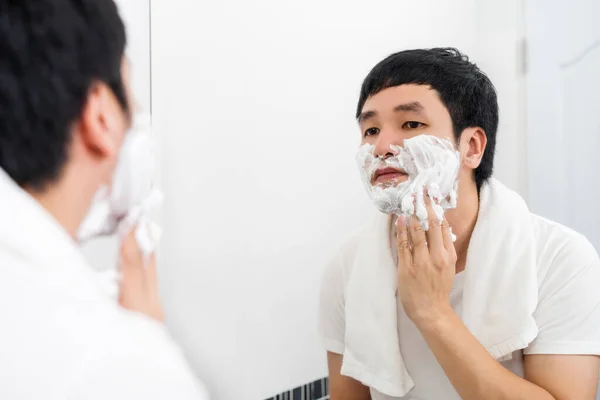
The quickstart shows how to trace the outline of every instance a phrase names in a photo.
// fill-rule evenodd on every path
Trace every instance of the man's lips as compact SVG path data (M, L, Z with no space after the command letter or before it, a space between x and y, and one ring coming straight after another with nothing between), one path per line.
M409 176L402 170L390 167L382 168L375 171L373 178L373 184L387 182L400 178Z

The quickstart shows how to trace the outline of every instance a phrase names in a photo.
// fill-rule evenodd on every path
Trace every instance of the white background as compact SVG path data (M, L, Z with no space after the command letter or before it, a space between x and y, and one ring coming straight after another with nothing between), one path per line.
M128 31L128 52L133 68L134 87L142 109L152 109L155 131L161 147L160 177L167 198L160 217L165 233L159 254L160 282L169 326L201 378L207 383L215 399L261 399L326 375L325 360L316 335L316 306L321 270L338 245L373 212L360 184L353 159L360 137L353 118L361 81L372 66L391 52L414 47L455 46L469 55L490 77L498 89L501 115L496 161L496 176L530 200L536 212L566 221L566 193L585 194L598 169L593 163L600 126L588 123L598 88L588 94L572 91L589 83L598 54L563 76L569 87L560 99L556 95L556 82L547 78L546 60L552 49L535 47L548 42L543 32L562 24L555 19L562 15L570 22L561 29L578 35L555 34L561 41L558 64L583 51L593 25L577 22L597 14L584 10L597 0L578 0L579 11L557 11L551 19L532 18L546 8L538 0L479 1L475 0L411 2L405 1L252 1L234 0L227 2L118 0ZM96 266L114 265L116 243L107 240L86 250ZM558 155L543 149L562 149L552 137L565 137L558 125L573 134L568 161L556 162ZM523 75L522 39L527 33L531 56L527 81ZM542 173L556 165L555 194L549 203L541 194L554 182ZM566 164L582 179L568 183ZM582 230L598 225L598 221L581 219ZM562 118L565 103L576 117ZM585 82L576 81L586 71ZM589 146L576 146L582 140Z

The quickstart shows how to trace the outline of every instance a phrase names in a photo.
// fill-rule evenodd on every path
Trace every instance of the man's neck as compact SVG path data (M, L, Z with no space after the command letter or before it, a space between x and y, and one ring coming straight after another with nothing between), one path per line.
M23 188L47 211L53 216L56 220L74 240L77 240L77 232L80 225L87 213L94 194L94 190L89 181L78 179L67 169L59 181L48 185L43 191L38 191L28 187Z
M465 269L468 246L477 220L479 209L479 195L475 184L462 186L459 190L458 197L458 205L456 209L450 210L446 213L446 217L454 235L456 235L455 248L457 255L456 273L459 273Z

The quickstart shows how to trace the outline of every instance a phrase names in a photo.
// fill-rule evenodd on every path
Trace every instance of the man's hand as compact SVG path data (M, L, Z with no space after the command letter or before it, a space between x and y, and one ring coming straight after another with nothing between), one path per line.
M398 273L398 295L407 315L417 326L421 325L452 312L449 301L449 297L455 274L455 268L457 257L448 223L445 218L440 223L432 207L430 198L426 193L425 200L427 209L429 230L425 232L416 216L407 220L401 215L397 221Z
M126 309L142 313L158 321L163 321L163 314L158 294L156 266L156 259L154 254L145 259L142 254L135 238L135 227L125 238L122 244L120 252L120 270L122 277L120 284L119 303Z

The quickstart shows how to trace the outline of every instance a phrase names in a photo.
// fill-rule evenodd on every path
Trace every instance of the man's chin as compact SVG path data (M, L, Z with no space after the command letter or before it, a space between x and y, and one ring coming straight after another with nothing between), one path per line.
M397 179L380 182L376 182L372 184L372 187L377 188L383 189L383 190L391 188L397 187L403 183L407 182L408 178L404 179Z

